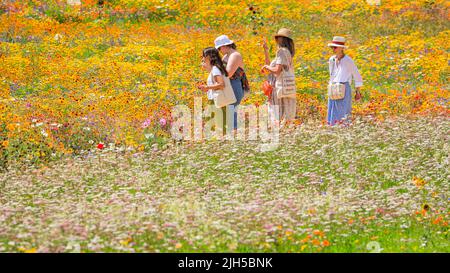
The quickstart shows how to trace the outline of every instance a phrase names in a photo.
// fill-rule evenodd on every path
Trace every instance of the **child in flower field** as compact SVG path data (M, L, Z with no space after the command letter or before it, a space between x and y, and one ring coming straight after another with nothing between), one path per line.
M224 77L228 77L228 73L220 57L219 52L216 48L212 47L208 47L203 50L202 59L202 68L209 72L209 75L207 80L207 84L202 84L198 86L199 89L207 93L208 100L210 105L214 105L214 91L218 90L222 90L225 88L225 84ZM222 125L223 133L227 132L226 131L227 111L227 106L225 106L220 108L222 112L222 120L217 120L217 117L213 116L212 118L216 118L216 125Z

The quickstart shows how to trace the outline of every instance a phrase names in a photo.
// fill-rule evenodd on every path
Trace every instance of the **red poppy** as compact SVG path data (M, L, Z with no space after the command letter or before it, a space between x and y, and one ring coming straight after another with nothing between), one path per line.
M104 144L103 143L99 143L97 146L97 148L101 150L102 149L104 149Z

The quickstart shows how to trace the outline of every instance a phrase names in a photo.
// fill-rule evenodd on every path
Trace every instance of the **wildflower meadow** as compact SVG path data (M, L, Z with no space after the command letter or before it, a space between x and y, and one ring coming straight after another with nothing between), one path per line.
M217 1L137 0L86 1L38 0L20 1L0 0L0 252L290 252L294 253L341 252L450 252L450 148L449 67L450 3L443 0L320 1L302 0ZM208 104L206 96L197 86L209 77L201 66L203 49L214 45L214 39L223 33L232 38L243 57L251 91L240 105L264 107L268 100L261 87L267 76L259 71L264 64L263 40L267 40L270 56L276 56L276 46L273 36L283 26L292 30L296 51L294 62L297 113L293 129L280 131L277 146L266 147L259 140L173 139L171 130L175 121L173 108L182 104L194 114L194 105L199 102L201 114ZM345 36L348 42L346 52L356 63L364 81L361 100L352 102L351 125L330 127L326 122L327 110L328 60L333 53L327 45L335 35Z

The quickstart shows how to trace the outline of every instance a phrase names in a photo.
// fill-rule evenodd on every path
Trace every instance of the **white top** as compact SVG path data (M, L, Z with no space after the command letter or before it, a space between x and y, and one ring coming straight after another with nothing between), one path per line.
M207 85L212 85L215 83L214 78L214 76L222 76L222 74L218 67L214 66L213 67L208 77L207 81ZM214 98L214 92L211 88L207 93L207 96L209 100L213 100Z
M363 80L353 60L346 54L340 61L338 67L336 64L337 59L335 55L329 58L329 63L330 79L330 83L335 83L340 82L342 83L347 82L351 83L352 76L355 82L355 87L361 87L363 84Z

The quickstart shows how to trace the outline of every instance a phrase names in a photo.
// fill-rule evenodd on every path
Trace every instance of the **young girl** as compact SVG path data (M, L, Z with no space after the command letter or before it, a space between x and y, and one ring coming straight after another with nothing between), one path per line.
M216 48L208 47L203 50L202 59L202 66L209 74L206 85L201 85L197 87L204 92L207 92L207 96L210 104L214 105L214 90L222 90L225 88L225 84L224 77L228 77L227 71L220 57L219 52ZM221 122L216 120L216 122L222 123L223 132L225 135L227 116L226 118L227 110L226 112L227 106L219 108L222 110L222 114L223 118Z

